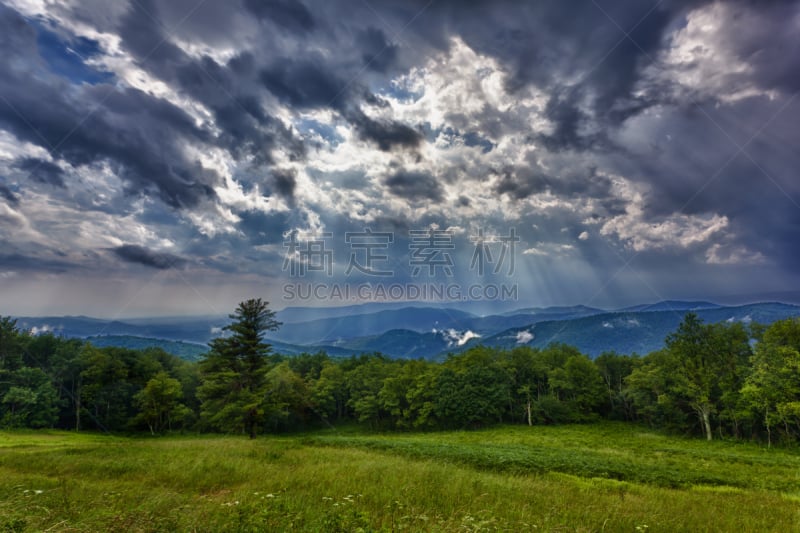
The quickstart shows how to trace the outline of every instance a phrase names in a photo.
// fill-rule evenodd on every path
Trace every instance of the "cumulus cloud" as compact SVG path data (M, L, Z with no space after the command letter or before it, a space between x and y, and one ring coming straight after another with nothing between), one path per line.
M202 279L211 272L270 278L280 271L282 235L290 230L346 232L367 226L398 231L397 245L408 245L399 234L411 227L519 228L519 279L566 292L582 277L588 284L575 291L593 293L615 271L620 247L647 257L648 265L692 265L713 281L719 269L764 268L788 285L798 258L795 230L800 221L795 171L800 165L799 104L791 99L800 86L796 35L800 18L797 3L689 0L636 5L619 1L575 6L557 3L414 1L397 5L290 0L248 1L238 3L143 0L126 4L10 2L0 7L0 95L0 230L6 266L15 272L38 260L40 274L110 268L114 259L158 269L179 266ZM543 271L547 261L557 261L559 268Z
M728 227L729 221L727 217L715 214L711 215L688 215L681 213L674 213L659 220L648 219L645 212L645 194L635 186L623 180L616 180L615 187L618 195L628 201L624 214L613 216L603 223L600 229L600 234L605 236L614 235L637 252L653 248L686 248L705 243Z

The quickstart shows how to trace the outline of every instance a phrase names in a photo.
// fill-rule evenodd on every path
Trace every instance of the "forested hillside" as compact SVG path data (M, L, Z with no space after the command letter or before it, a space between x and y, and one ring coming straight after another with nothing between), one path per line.
M265 332L281 327L264 301L252 299L239 305L225 334L214 341L200 362L187 362L154 347L141 350L96 346L89 342L21 331L11 318L0 319L0 424L4 427L91 429L111 432L184 430L250 434L283 431L351 421L382 430L476 428L499 423L554 424L611 419L627 421L708 438L729 437L760 440L767 443L796 441L800 436L800 319L785 319L767 327L737 322L707 324L690 312L665 340L665 348L640 357L607 352L592 360L576 348L559 343L543 347L518 346L511 348L476 346L439 362L393 359L377 354L333 358L325 353L278 356L263 340Z

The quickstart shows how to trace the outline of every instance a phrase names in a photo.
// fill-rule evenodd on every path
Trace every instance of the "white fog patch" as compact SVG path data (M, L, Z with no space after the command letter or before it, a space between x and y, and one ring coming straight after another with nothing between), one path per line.
M741 322L745 324L749 324L753 321L752 316L748 314L740 319L735 318L737 317L732 316L727 319L726 318L726 323L728 323Z
M522 330L516 333L516 344L526 344L532 341L535 337L531 331L527 330Z
M462 333L453 328L438 330L435 328L431 331L435 334L438 333L448 342L448 346L462 346L472 339L481 337L481 335L469 330L467 330Z
M30 331L32 335L36 336L42 334L54 331L53 327L47 324L44 324L40 326L33 326Z

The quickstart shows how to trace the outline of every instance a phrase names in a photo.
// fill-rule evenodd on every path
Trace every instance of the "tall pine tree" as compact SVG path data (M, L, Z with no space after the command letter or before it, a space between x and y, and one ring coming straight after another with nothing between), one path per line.
M267 384L266 375L270 366L270 345L262 341L265 331L275 330L282 324L274 319L275 312L268 308L268 303L258 298L240 303L234 314L228 316L234 321L223 329L230 334L213 340L210 344L210 351L200 364L202 383L198 390L198 396L201 401L201 417L211 428L228 432L245 432L253 439L272 407L267 400Z

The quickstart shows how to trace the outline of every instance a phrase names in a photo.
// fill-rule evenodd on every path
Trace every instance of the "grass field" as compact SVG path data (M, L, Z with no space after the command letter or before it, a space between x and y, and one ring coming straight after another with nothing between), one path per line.
M0 432L0 531L638 531L800 531L800 451L766 448L751 444L680 439L621 424L554 427L506 427L470 432L409 433L383 435L329 430L300 435L258 438L254 442L242 437L184 436L127 438L59 432Z

